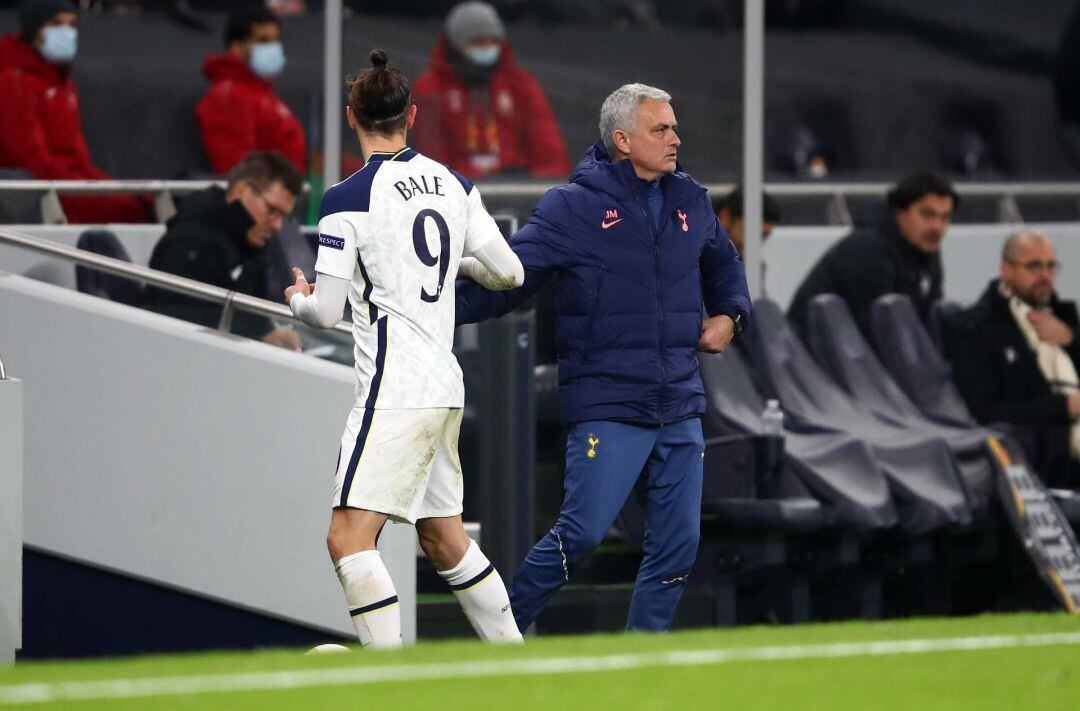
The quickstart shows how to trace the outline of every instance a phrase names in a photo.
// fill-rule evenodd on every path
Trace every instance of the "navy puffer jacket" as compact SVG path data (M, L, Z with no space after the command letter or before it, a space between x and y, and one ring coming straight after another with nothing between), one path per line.
M706 402L695 353L701 329L703 307L712 316L721 314L750 316L750 303L743 264L712 211L706 190L681 170L661 178L663 201L658 230L650 215L643 181L638 178L629 160L612 162L600 141L585 154L568 184L552 189L540 200L527 224L509 241L525 268L525 285L507 292L491 292L468 280L457 283L457 324L470 323L505 314L525 301L553 275L558 278L556 336L558 349L561 412L566 423L596 420L615 420L647 425L661 425L703 415Z

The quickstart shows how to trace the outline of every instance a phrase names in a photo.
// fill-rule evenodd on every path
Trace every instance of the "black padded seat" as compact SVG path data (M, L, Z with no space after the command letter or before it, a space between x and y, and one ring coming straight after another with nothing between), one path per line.
M804 535L813 533L824 527L826 521L824 508L820 502L811 498L751 499L739 498L703 500L702 510L703 516L714 516L721 527L745 531L777 532L794 535Z
M788 429L797 432L845 432L866 441L873 449L874 455L886 474L900 515L901 526L909 535L918 535L947 526L969 524L972 517L965 487L949 447L939 439L880 420L831 381L820 368L795 334L778 306L769 300L759 300L754 306L753 322L738 343L747 351L759 387L766 396L779 400L787 418Z
M948 360L949 356L946 347L947 333L954 318L964 309L960 303L950 300L942 299L935 302L932 306L928 317L927 330L934 344L943 358Z
M973 506L982 509L988 507L994 493L994 471L986 441L994 433L980 427L935 423L926 418L892 379L858 329L845 301L835 294L822 294L811 300L808 309L807 345L822 369L842 388L875 417L883 422L944 441L956 457Z
M142 285L124 277L111 274L80 265L75 265L77 290L131 306L140 305L142 294ZM78 249L127 262L132 262L129 254L114 232L106 229L89 229L80 234L76 245Z
M897 294L888 294L876 299L871 311L871 326L874 345L883 365L903 392L928 418L940 423L964 426L973 425L975 421L951 379L951 369L935 346L915 311L909 297Z
M857 438L835 431L802 432L788 430L784 437L783 455L777 480L771 488L777 498L810 495L824 504L824 525L850 531L865 532L889 528L898 521L887 479L868 446ZM709 404L703 424L707 436L741 434L761 435L765 430L761 416L767 403L754 384L751 370L738 349L729 349L724 354L699 354L699 362Z

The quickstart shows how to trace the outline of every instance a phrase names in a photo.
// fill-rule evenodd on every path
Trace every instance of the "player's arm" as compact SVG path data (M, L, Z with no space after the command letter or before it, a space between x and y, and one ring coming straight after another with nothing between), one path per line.
M516 288L524 284L524 268L519 258L502 238L492 240L479 249L473 252L473 256L463 258L459 266L459 276L470 278L488 289L498 291Z
M357 236L362 226L357 223L364 219L362 213L348 212L332 212L333 199L329 193L324 197L322 208L323 214L319 221L319 246L316 264L318 295L313 294L314 288L309 285L302 271L294 267L295 283L286 290L285 297L295 315L309 325L320 328L331 328L341 320L352 279L356 269L358 254Z
M521 287L524 282L524 269L519 258L506 243L497 225L484 206L479 191L474 185L463 183L467 191L467 223L465 239L465 253L472 256L463 258L459 267L459 275L470 278L488 289L499 291Z
M540 289L553 274L575 262L574 242L572 238L571 209L557 188L548 192L537 205L528 223L510 239L509 246L520 260L524 269L524 282L521 287L495 293L470 280L461 280L456 286L456 325L478 322L503 315L522 305Z
M315 288L308 283L302 270L293 267L295 283L286 289L285 297L294 315L312 327L327 329L332 328L341 320L351 284L350 280L320 273L317 282L319 294L314 294Z

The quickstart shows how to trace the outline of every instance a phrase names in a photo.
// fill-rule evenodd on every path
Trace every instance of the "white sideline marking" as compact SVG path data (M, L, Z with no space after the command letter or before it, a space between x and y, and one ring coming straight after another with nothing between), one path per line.
M692 650L652 653L423 664L284 671L73 682L41 683L0 686L0 704L23 704L65 701L139 698L143 697L357 685L374 683L502 676L515 676L612 671L652 667L679 667L741 662L842 658L1069 645L1080 645L1080 633L1054 633L1031 635L1008 635L929 639L894 640L808 645Z

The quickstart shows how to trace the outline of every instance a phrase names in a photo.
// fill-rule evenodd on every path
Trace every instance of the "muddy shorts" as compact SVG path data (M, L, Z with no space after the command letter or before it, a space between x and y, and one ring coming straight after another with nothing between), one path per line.
M454 516L462 512L463 484L458 448L458 442L463 410L459 408L393 410L356 407L351 412L343 435L336 473L333 506L365 509L388 514L392 519L412 523L425 518Z

